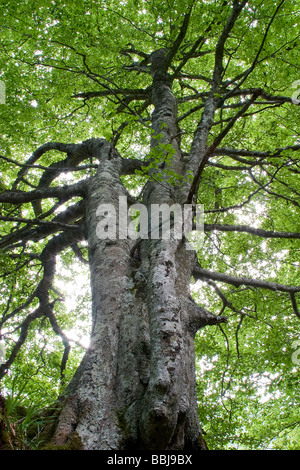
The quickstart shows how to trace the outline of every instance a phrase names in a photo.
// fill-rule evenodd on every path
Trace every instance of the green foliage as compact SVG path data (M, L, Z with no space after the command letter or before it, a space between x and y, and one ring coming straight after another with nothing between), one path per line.
M147 180L178 186L185 183L183 176L171 168L175 147L161 141L165 126L155 135L150 128L152 105L142 108L138 100L123 100L120 94L105 95L105 91L113 89L146 89L152 84L150 75L128 70L133 61L142 62L138 50L148 54L161 47L171 47L181 26L183 15L194 5L187 35L170 68L173 73L184 55L203 33L206 38L199 57L191 57L182 70L183 76L172 86L178 101L178 122L182 129L181 148L187 155L209 90L217 42L230 13L233 2L176 0L161 1L125 0L90 0L66 2L59 0L32 0L25 2L14 0L0 5L1 25L0 79L6 83L6 105L0 105L0 154L7 158L0 160L0 191L10 188L16 177L16 167L9 158L23 164L37 147L48 141L79 142L92 137L116 138L121 127L117 148L122 157L145 160L145 166L133 176L123 176L121 180L130 193L138 195ZM299 339L299 319L295 317L288 294L245 287L235 288L216 282L230 303L225 308L213 285L198 282L193 288L194 299L215 313L227 315L230 321L225 326L208 328L198 333L196 341L199 414L210 449L300 449L299 382L299 364L293 362L293 343ZM257 164L257 156L242 156L238 159L227 154L213 156L203 172L197 201L205 206L205 224L243 224L266 230L299 232L299 153L288 149L277 156L272 152L299 143L299 106L266 102L262 98L240 119L222 141L222 147L271 153ZM66 370L60 370L64 348L61 339L53 332L49 320L38 318L31 324L27 338L1 388L7 400L9 421L20 430L18 448L36 447L40 442L31 440L33 424L38 431L44 426L38 410L52 403L73 375L84 353L78 343L88 337L90 329L90 300L88 271L74 261L74 251L67 250L57 258L59 276L50 297L55 304L55 313L61 329L78 341L72 347ZM246 233L224 232L206 232L198 258L204 268L233 275L267 280L288 285L299 285L299 239L262 238ZM251 97L251 88L263 88L266 94L291 97L294 92L293 83L299 79L299 0L291 0L285 3L273 22L255 66L242 85L249 93L231 98L230 104L218 108L209 138L210 145L235 115L240 103ZM37 303L25 305L42 275L38 255L50 239L46 237L37 244L29 242L24 253L22 246L13 247L13 256L23 255L16 267L15 258L4 251L1 256L0 317L14 310L7 329L0 333L6 335L6 355L10 354L18 339L20 325ZM239 76L253 65L277 2L253 0L247 4L227 41L224 63L224 80L237 84ZM21 190L32 190L38 185L43 169L35 168L17 187ZM53 185L77 182L90 170L73 172L56 178ZM1 229L1 236L12 235L16 229L27 228L27 223L7 221ZM52 150L41 157L37 163L46 166L61 161L61 154ZM14 217L35 218L32 204L26 204L12 212ZM13 209L9 204L2 204L1 216L10 217ZM104 95L87 99L78 95L100 92ZM54 200L43 202L44 213L50 210ZM214 98L223 98L225 90L219 89ZM86 255L87 247L81 246L82 256ZM126 53L133 46L137 53ZM149 152L150 140L156 143ZM191 94L199 98L184 99Z
M238 319L223 331L200 335L201 351L205 351L205 356L199 356L198 391L201 406L199 407L200 419L206 432L206 438L210 448L219 449L287 449L300 448L295 438L299 430L300 419L298 406L299 378L299 364L293 364L292 359L291 338L295 337L294 331L297 326L296 322L289 321L290 325L282 327L282 314L275 319L267 324L257 319L254 326L250 319L244 319L242 325Z
M28 403L27 391L29 382L26 382L16 375L12 381L10 391L5 398L5 416L4 416L8 437L7 442L10 450L32 450L37 449L42 445L43 441L42 432L45 426L49 425L53 418L50 415L51 408L48 408L47 415L40 405L39 400L35 400L31 403Z

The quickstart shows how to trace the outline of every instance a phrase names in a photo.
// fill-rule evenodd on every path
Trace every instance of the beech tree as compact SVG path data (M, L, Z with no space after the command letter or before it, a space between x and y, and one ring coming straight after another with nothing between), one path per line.
M238 358L243 347L240 334L246 323L251 331L261 323L270 348L276 347L276 335L270 343L269 327L278 323L284 324L290 341L296 339L299 317L299 192L299 71L297 49L299 42L299 1L221 1L171 0L77 1L35 0L1 5L2 39L0 78L5 85L6 100L1 105L1 271L1 338L7 348L0 369L4 395L20 371L28 378L54 368L54 393L59 395L51 408L51 422L44 448L75 448L87 450L197 450L208 449L201 429L202 385L196 387L195 346L200 359L205 334L219 335L228 347L229 334L233 334ZM153 208L163 204L204 208L204 231L200 244L192 246L184 233L181 237L142 237L118 236L124 211L136 204L146 207L150 225ZM82 264L83 279L90 279L91 291L77 298L77 305L64 307L64 280L80 273L77 262ZM99 222L109 230L109 219L98 209L109 204L117 222L116 236L99 237ZM89 327L90 314L90 346L81 349L80 341L67 332ZM67 367L74 350L80 361L75 372Z

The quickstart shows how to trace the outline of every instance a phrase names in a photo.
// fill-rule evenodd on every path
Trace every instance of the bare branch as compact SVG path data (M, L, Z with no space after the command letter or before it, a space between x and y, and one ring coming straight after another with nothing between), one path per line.
M193 268L193 276L196 280L200 280L208 282L212 281L219 281L223 283L232 285L236 287L245 286L253 287L255 288L271 290L271 291L288 293L291 299L293 310L296 316L300 319L300 314L297 305L295 294L300 292L300 286L289 286L273 282L242 277L237 277L222 273L218 272L214 272L203 268L198 264Z
M82 262L87 265L89 264L89 261L84 258L80 249L77 243L75 243L71 245L71 247L74 253L78 259Z
M53 312L53 310L52 310L47 313L47 317L49 320L51 324L53 330L61 339L64 346L64 351L62 359L60 368L61 376L61 380L63 383L64 379L64 373L71 348L70 343L68 338L65 334L61 329Z

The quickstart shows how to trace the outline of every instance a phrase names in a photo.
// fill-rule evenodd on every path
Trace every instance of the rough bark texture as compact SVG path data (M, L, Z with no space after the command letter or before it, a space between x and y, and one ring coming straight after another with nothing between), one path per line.
M102 240L97 237L98 209L100 204L113 204L119 221L119 196L126 196L126 191L121 182L122 160L113 147L103 140L94 141L91 151L100 161L97 174L88 185L86 199L86 235L88 240L92 295L92 323L91 344L74 378L61 399L62 407L51 442L55 446L66 448L75 439L83 449L146 449L150 450L181 449L199 450L207 448L201 435L198 417L195 376L194 335L198 329L208 324L215 324L223 320L198 307L190 297L189 286L195 253L187 250L184 239L149 239L135 241L128 239ZM184 175L185 169L180 149L179 132L176 120L177 107L165 69L166 51L162 49L151 55L151 73L153 78L152 99L155 108L152 117L154 135L151 146L163 152L164 145L171 144L173 149L172 161L167 163L161 158L161 166L167 165L179 175ZM148 209L151 218L150 204L183 204L186 200L187 192L183 184L180 191L169 185L167 175L161 184L156 182L155 177L147 183L143 193L143 203Z

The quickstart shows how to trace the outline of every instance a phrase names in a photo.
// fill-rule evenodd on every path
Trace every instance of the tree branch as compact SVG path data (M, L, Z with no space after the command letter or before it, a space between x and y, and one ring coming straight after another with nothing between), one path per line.
M222 282L238 287L243 286L247 286L265 289L270 290L277 292L277 291L295 294L295 293L300 292L300 286L288 286L281 284L273 282L261 280L257 280L249 278L243 277L237 277L222 273L210 271L201 267L200 264L193 269L193 275L196 280L213 280Z
M243 0L241 3L236 0L233 1L233 6L231 14L221 34L215 49L215 61L213 77L213 93L217 92L218 89L221 82L222 75L223 71L223 63L224 49L225 43L229 36L234 26L236 21L247 2L247 0Z
M218 155L223 155L228 156L240 162L245 163L253 163L253 162L245 160L239 158L239 156L243 156L257 158L261 159L272 158L276 158L281 157L282 152L291 150L292 151L300 151L300 144L296 145L279 148L274 151L262 152L254 150L253 151L244 149L222 148L217 148L213 151L213 155L217 156Z
M216 315L209 311L197 305L195 301L191 298L187 299L187 306L189 313L189 328L194 334L200 329L208 325L218 325L221 323L225 323L229 320L225 317L220 315Z
M204 224L204 231L208 232L212 231L233 232L244 232L252 234L260 237L267 238L293 239L300 239L300 233L290 232L283 232L267 231L262 229L251 227L244 225L236 225L208 224Z
M27 315L25 319L19 328L21 328L20 336L15 345L8 360L0 366L0 379L5 375L17 356L18 352L26 340L31 323L36 319L45 316L49 318L53 327L55 332L61 336L63 340L65 348L65 352L62 363L61 370L62 376L69 351L68 340L54 321L53 310L56 301L49 302L49 292L52 287L55 271L56 255L68 246L72 245L77 241L84 239L84 229L75 229L73 230L67 230L53 238L47 243L40 256L44 270L43 276L33 294L27 300L24 304L16 309L11 313L6 315L2 320L1 324L2 326L6 320L31 304L36 296L39 301L39 307L34 311Z
M259 94L258 89L253 95L251 99L247 101L241 110L232 118L228 124L221 133L217 136L212 144L211 144L202 158L192 181L187 199L188 203L191 203L198 189L201 174L209 158L213 153L217 147L228 133L237 121L247 110L255 101Z
M294 313L300 319L300 313L298 309L295 294L300 292L300 286L289 286L273 282L242 277L237 277L222 273L210 271L203 268L198 264L194 268L192 274L195 279L208 282L212 281L220 281L220 282L232 285L235 287L246 286L262 289L272 290L271 291L288 293L290 297Z
M252 72L254 70L257 63L262 50L267 38L268 33L273 22L285 0L282 0L279 4L275 10L267 27L261 43L257 53L254 59L252 64L243 75L243 76L242 80L238 83L234 89L226 95L225 99L227 99L232 96L235 91L239 89L244 82Z
M166 68L167 70L171 63L173 58L176 54L182 42L186 35L190 20L191 13L193 8L193 4L191 4L189 9L187 13L184 16L183 22L178 35L174 42L172 47L167 54L166 59Z
M101 97L112 96L123 95L130 98L134 100L142 100L146 99L149 95L149 89L128 89L124 88L124 89L120 88L112 89L108 87L106 89L93 92L87 92L79 93L72 95L72 98L81 98L87 100L96 97Z
M18 173L17 178L12 187L13 190L17 188L18 183L20 182L27 172L30 167L48 151L55 150L66 153L70 152L73 153L76 147L78 150L78 144L66 144L58 142L47 142L34 151L30 158L27 160L26 164Z
M75 184L67 186L57 187L53 187L37 189L33 191L29 192L19 191L12 191L8 190L0 193L0 202L4 203L13 204L17 204L29 202L50 198L56 198L61 199L65 201L75 196L85 196L85 189L86 183L84 180Z
M19 337L12 350L10 356L6 362L0 365L0 381L7 372L14 361L20 349L26 340L31 323L36 319L40 317L44 314L43 310L39 306L36 310L29 314L27 316L23 322L20 327L21 329Z
M29 240L37 241L45 237L62 229L70 228L73 229L77 226L71 223L84 216L84 201L82 200L77 203L67 207L65 211L58 213L51 221L39 220L48 214L42 214L40 218L34 219L27 219L12 217L2 217L2 219L25 222L26 221L27 225L18 230L16 230L0 239L0 249L2 249L21 240L25 242ZM37 227L29 228L32 225L37 225Z
M89 169L96 169L98 165L83 165L79 167L66 167L62 169L63 168L52 166L47 166L31 164L21 163L13 159L0 155L0 159L2 159L6 161L22 168L29 169L40 169L46 171L51 171L56 170L60 172L72 172L81 171ZM23 181L23 176L22 179Z
M300 313L298 309L295 295L293 292L290 292L290 295L291 301L295 315L300 319Z
M276 174L279 172L280 168L277 168L276 172L272 175L271 174L271 179L266 184L262 184L253 174L249 168L248 172L252 180L263 190L268 194L272 195L276 197L281 198L289 202L295 206L300 208L300 204L296 201L282 194L274 192L269 189L267 189L267 186L269 186L275 178Z

